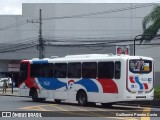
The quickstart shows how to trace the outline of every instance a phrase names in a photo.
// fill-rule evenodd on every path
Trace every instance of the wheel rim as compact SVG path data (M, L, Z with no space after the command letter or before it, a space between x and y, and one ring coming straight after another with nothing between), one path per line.
M38 100L38 96L36 91L34 91L32 95L32 97L33 101L37 101Z
M78 100L80 105L85 105L87 101L87 97L86 97L85 93L81 93L80 95L79 93L79 99Z

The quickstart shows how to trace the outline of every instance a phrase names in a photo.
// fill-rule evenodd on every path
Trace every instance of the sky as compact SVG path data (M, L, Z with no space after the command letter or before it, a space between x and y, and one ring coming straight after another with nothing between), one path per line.
M21 15L22 13L22 3L160 3L160 0L0 0L0 15Z

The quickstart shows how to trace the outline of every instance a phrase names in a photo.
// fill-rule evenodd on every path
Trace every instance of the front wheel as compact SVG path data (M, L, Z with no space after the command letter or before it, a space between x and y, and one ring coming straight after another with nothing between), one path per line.
M85 91L80 91L79 93L78 91L77 98L78 103L80 106L84 106L87 105L87 95Z

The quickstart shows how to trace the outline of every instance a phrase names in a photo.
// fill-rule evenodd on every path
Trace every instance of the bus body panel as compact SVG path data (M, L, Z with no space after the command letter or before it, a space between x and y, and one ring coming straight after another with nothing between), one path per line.
M153 64L153 59L147 57L129 56L121 55L123 56L103 56L101 55L97 57L86 57L82 58L78 57L76 58L68 57L51 59L37 60L25 60L21 62L21 64L26 63L28 63L28 72L27 79L24 80L19 86L19 95L22 96L29 96L30 90L33 88L37 89L38 94L38 98L58 99L62 100L66 100L75 101L76 99L77 92L82 89L86 92L88 100L88 102L106 103L111 102L127 101L146 100L152 100L153 98L153 88L150 86L153 86L153 73L154 69L153 67L151 72L147 74L135 74L129 71L129 60L134 59L138 60L138 59L142 58L146 60L151 60ZM58 78L52 77L48 78L40 77L30 77L32 73L30 73L30 69L32 64L46 64L53 63L51 64L62 63L73 63L80 62L81 64L84 62L97 62L97 64L100 62L108 62L113 60L114 64L114 66L117 61L121 63L120 78L121 79L109 78ZM148 80L145 85L143 84L142 80ZM142 89L142 85L143 85L143 89L141 93L139 91L138 87ZM133 81L132 76L137 78L133 84ZM136 89L136 93L133 92L133 87L135 91ZM150 79L152 82L149 83ZM147 83L148 87L146 85ZM137 79L138 76L138 81ZM145 89L148 88L147 90Z

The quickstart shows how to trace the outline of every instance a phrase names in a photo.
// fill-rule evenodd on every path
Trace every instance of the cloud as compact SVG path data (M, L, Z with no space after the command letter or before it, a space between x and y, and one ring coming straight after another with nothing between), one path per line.
M0 0L1 4L0 2L0 15L21 15L22 13L22 1L20 0Z

